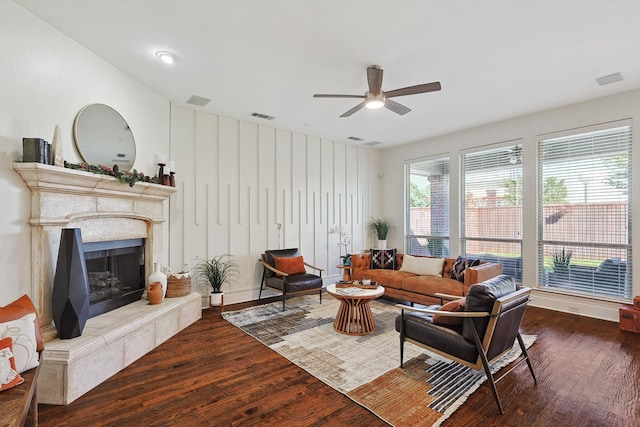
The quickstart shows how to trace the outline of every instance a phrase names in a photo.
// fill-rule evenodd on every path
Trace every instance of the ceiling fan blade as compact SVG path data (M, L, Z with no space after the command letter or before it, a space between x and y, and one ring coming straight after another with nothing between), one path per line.
M389 99L385 99L385 107L396 113L400 115L404 115L409 112L411 111L411 109L403 105Z
M350 116L364 107L366 103L364 102L362 102L355 107L349 110L340 116L341 117L348 117Z
M316 98L365 98L365 96L363 95L356 95L336 94L314 94L313 97Z
M438 91L441 90L441 86L440 82L433 82L431 83L423 84L407 87L386 92L384 94L386 98L401 96L417 94L428 92Z
M367 68L367 77L369 89L369 93L372 95L379 95L381 92L382 81L383 75L383 70L377 65L373 65Z

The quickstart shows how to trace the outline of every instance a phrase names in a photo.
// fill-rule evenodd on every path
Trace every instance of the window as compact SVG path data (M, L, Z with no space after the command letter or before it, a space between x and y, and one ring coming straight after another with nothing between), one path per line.
M499 263L503 265L503 272L514 277L518 281L522 281L522 201L523 197L522 176L522 144L502 146L463 153L461 159L461 254L470 257L479 258L484 261Z
M450 192L449 156L440 158L423 160L408 163L405 167L405 171L407 186L407 204L408 208L405 214L405 253L416 255L429 255L439 257L449 256L450 212L449 196Z
M546 288L565 292L587 294L604 297L632 298L631 270L631 174L632 134L630 125L620 126L540 140L538 144L539 165L538 218L539 283Z

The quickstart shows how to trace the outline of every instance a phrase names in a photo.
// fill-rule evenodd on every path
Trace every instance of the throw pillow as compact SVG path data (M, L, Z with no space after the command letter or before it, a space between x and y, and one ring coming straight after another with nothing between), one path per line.
M454 264L451 274L451 278L459 281L464 283L465 277L465 270L469 267L477 266L480 265L480 259L475 259L467 258L460 256L458 256Z
M36 330L35 332L37 344L37 351L42 351L44 348L44 341L41 335L39 324L39 320L37 312L31 300L27 295L23 295L23 296L4 307L0 307L0 323L18 319L29 313L35 313L36 315L35 324Z
M442 277L442 273L444 262L444 258L416 257L409 255L404 255L403 259L403 263L400 271L421 275L440 277Z
M306 269L304 263L302 255L297 257L274 257L275 268L278 270L288 274L293 274L306 273ZM278 277L282 277L280 274Z
M371 257L371 269L388 269L395 270L396 266L396 249L370 249Z
M27 370L37 367L39 364L38 360L37 345L35 335L35 313L31 313L19 319L3 323L0 323L0 339L10 337L13 342L13 352L18 372L21 373Z
M445 304L438 309L439 311L460 312L464 311L466 302L466 298L461 298L457 300L450 301ZM462 325L463 321L463 317L456 317L437 315L437 314L433 316L432 321L434 324L445 325Z
M11 388L24 382L24 380L17 371L14 357L12 351L12 339L9 337L0 340L0 392Z

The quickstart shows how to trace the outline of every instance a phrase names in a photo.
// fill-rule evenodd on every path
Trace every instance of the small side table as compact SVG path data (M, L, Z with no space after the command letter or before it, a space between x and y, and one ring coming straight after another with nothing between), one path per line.
M339 265L337 265L337 268L343 270L343 280L346 281L350 281L351 279L351 266Z

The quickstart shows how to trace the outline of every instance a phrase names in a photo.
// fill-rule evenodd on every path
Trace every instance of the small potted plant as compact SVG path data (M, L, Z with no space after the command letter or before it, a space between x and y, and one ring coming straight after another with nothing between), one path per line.
M223 292L221 289L223 285L239 273L238 265L231 255L227 254L215 256L210 259L202 260L196 265L195 270L198 275L200 280L205 281L212 291L210 297L211 305L219 307L222 303L222 298Z
M368 223L368 228L371 233L377 237L378 241L378 248L382 249L386 249L386 243L387 235L389 231L393 227L390 220L387 218L374 218Z

